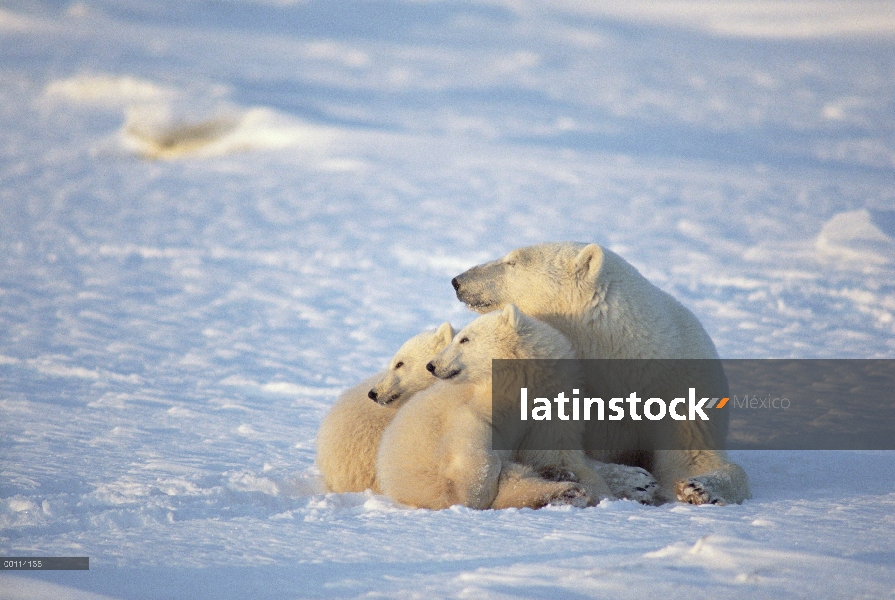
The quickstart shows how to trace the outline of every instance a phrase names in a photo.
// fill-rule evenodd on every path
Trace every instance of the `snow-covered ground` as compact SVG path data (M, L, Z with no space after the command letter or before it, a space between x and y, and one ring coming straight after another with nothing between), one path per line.
M895 452L741 452L734 455L751 476L754 498L741 506L642 506L621 500L586 509L420 512L370 494L322 495L313 467L315 430L339 391L379 369L407 337L446 320L461 326L473 317L453 296L450 277L518 246L549 240L596 241L612 247L698 314L725 357L895 357L895 9L890 1L500 1L78 1L6 0L0 7L0 555L90 556L90 572L0 573L0 598L581 597L890 597L895 595Z

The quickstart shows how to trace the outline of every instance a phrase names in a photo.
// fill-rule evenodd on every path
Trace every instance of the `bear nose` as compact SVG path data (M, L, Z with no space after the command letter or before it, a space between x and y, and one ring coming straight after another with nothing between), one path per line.
M459 291L460 283L457 278L458 277L454 277L451 281L451 283L455 291Z
M435 367L435 366L430 360L430 362L426 364L426 368L430 373L434 373Z
M368 397L373 400L377 400L377 393L373 390L371 389L368 393Z

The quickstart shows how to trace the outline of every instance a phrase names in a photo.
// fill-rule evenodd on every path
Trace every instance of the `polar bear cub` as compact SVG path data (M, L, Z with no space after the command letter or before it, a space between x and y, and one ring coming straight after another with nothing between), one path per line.
M485 313L513 303L528 315L545 321L563 333L572 343L577 359L718 359L714 344L695 315L668 294L651 283L620 256L595 244L560 242L515 249L504 257L469 269L452 280L458 298L476 312ZM728 460L724 451L707 449L720 447L727 433L726 411L723 419L713 419L705 429L693 421L679 421L675 433L679 439L692 441L690 449L653 451L647 442L641 451L626 453L594 453L595 459L644 467L655 475L666 497L695 504L741 502L750 496L747 476L742 468ZM696 381L686 372L655 372L654 381L665 381L673 394L692 385L719 388L717 379ZM588 435L597 437L600 431L592 430ZM681 365L683 361L663 363Z
M610 496L606 483L586 464L583 451L529 451L522 453L492 450L492 409L501 411L504 407L492 407L491 359L496 358L526 358L567 357L571 355L571 346L564 336L548 325L524 315L512 304L504 309L481 316L458 333L447 347L426 366L441 382L413 397L396 417L383 435L377 460L377 474L383 492L397 501L417 507L439 509L459 504L474 508L539 507L555 501L580 505ZM577 481L551 481L539 476L537 469L552 469L571 473ZM508 440L507 447L522 446L522 439ZM516 433L521 438L527 433L524 429ZM520 464L519 457L525 458L529 464Z
M451 323L444 323L435 331L422 332L406 341L391 360L386 370L367 379L343 393L325 417L318 432L316 462L328 491L340 493L349 492L362 492L368 488L380 493L380 487L376 477L375 461L382 433L401 407L415 394L434 384L437 380L425 368L427 363L450 343L454 333Z

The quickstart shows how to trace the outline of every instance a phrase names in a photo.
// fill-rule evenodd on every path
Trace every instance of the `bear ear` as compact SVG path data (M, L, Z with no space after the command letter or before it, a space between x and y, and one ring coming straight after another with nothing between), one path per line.
M511 303L506 305L503 311L503 316L510 326L517 329L522 319L522 314L516 306L516 305Z
M436 330L435 337L440 347L444 347L450 344L455 334L451 324L449 322L445 322Z
M574 264L575 273L578 279L582 279L595 278L602 266L604 256L602 248L596 244L589 244L582 249L576 257Z

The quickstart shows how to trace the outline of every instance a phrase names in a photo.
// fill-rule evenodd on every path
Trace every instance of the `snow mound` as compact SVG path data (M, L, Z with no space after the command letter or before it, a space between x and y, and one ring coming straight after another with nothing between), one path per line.
M83 74L73 77L51 81L44 89L44 98L53 101L65 101L95 109L124 111L124 122L119 132L119 141L126 151L148 159L167 159L220 156L242 151L296 147L307 150L325 147L334 134L329 129L308 124L298 119L265 107L239 107L226 102L227 89L221 86L196 84L195 89L178 89L128 75Z
M825 260L854 263L859 262L868 265L881 265L890 263L895 255L895 240L880 228L879 223L883 221L888 213L873 214L865 209L838 213L824 225L816 240L816 248L821 259Z
M721 535L705 535L691 545L685 542L678 542L653 552L646 553L643 557L653 562L650 568L668 573L670 579L680 578L678 585L684 585L691 581L693 572L701 572L703 580L738 589L756 591L763 589L768 597L778 594L768 592L783 590L786 579L799 575L804 577L803 588L806 596L843 595L853 596L872 595L873 579L879 572L870 561L838 556L811 551L775 550L751 540ZM861 573L866 578L864 582L846 581L830 574L842 572ZM689 572L688 576L680 577L680 573Z
M297 147L308 150L324 148L333 135L324 128L312 126L272 110L258 107L245 110L224 109L209 117L191 118L174 117L165 107L129 107L121 133L122 145L129 151L141 157L151 159L173 159L191 156L202 157L220 156L237 152L252 150Z

